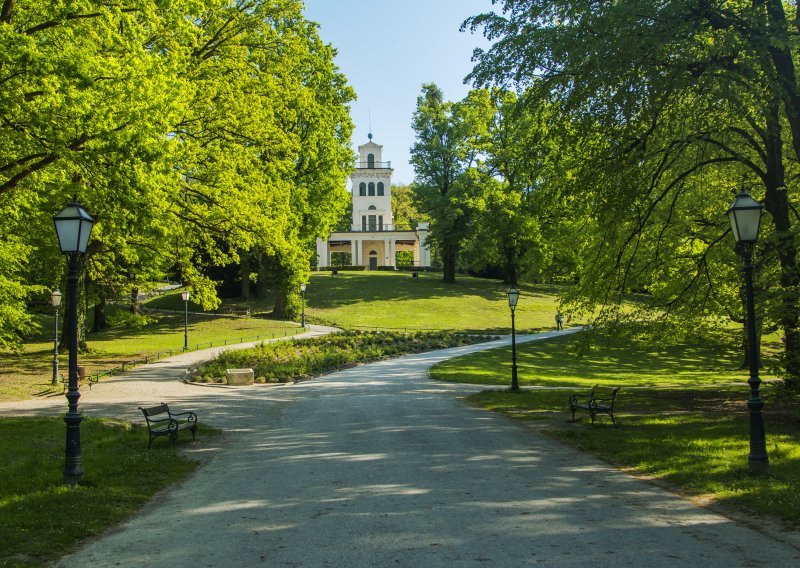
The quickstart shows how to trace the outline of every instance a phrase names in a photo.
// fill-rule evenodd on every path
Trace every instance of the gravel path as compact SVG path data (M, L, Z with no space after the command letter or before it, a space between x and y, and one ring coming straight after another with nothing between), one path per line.
M800 566L800 551L786 542L749 529L553 441L503 416L467 407L457 398L480 387L434 384L426 377L429 366L450 357L509 343L505 340L417 355L357 367L286 387L204 387L180 384L170 376L184 364L161 362L96 387L81 400L86 414L127 411L135 417L137 405L164 400L198 409L202 421L225 427L222 443L193 477L159 497L135 517L59 562L58 566L98 567L162 565L176 567L335 566L588 566ZM519 342L551 337L552 333L518 337Z

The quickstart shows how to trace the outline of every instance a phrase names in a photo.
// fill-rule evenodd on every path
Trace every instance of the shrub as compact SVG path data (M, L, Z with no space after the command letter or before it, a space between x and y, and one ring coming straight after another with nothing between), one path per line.
M212 377L224 376L227 368L252 368L259 382L287 382L300 378L319 374L354 364L407 354L480 342L488 340L486 336L470 336L446 332L419 332L413 333L348 331L316 338L296 339L261 344L249 349L223 352L217 358L202 365L191 374L190 381L205 381Z

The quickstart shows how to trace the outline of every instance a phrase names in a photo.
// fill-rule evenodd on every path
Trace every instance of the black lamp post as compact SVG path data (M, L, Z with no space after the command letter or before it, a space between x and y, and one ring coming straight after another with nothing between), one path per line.
M520 293L517 289L512 287L507 291L508 303L511 310L511 315L512 347L512 367L511 390L515 392L519 390L517 367L516 347L515 340L515 309L517 305Z
M769 468L762 411L764 404L759 395L760 380L759 375L759 357L756 334L753 281L753 267L752 258L754 246L757 240L763 208L762 204L754 200L749 194L742 190L737 196L727 213L738 250L744 261L744 273L746 288L748 351L750 370L749 384L751 389L751 396L747 403L750 413L750 450L748 462L750 472L756 474L765 474L769 472Z
M63 294L57 289L51 293L51 304L54 309L55 318L54 331L54 348L53 371L51 385L59 385L58 352L58 326L59 308Z
M305 293L307 285L303 282L300 287L301 291L302 308L301 323L303 330L306 326L305 313Z
M185 311L184 347L184 351L188 351L188 302L190 298L190 290L185 290L180 294L185 304Z
M80 396L78 386L78 364L77 360L78 342L78 325L77 316L79 271L81 259L86 251L89 238L94 222L92 218L75 199L54 216L54 222L61 252L67 255L69 270L67 281L68 306L67 323L69 356L68 371L68 390L66 396L68 403L68 411L65 416L66 428L66 454L64 474L64 481L69 484L77 484L83 476L82 460L80 442L80 424L83 418L78 410L78 400Z

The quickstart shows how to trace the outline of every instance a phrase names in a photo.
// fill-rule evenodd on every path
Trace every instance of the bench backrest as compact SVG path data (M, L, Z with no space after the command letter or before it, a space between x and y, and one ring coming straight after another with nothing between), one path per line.
M142 412L146 418L162 414L169 414L169 408L167 404L163 403L157 406L148 408L139 407Z
M595 385L592 390L592 398L610 399L614 399L617 393L620 389L620 387L604 387L599 385Z

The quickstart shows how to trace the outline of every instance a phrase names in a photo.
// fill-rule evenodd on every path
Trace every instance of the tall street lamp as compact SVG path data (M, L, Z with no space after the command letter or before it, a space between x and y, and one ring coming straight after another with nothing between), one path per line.
M59 385L58 354L58 330L59 308L63 294L57 289L51 293L51 304L54 309L55 318L54 331L54 348L53 371L51 385Z
M184 351L188 351L188 304L190 297L190 290L185 290L180 294L185 304L185 311L184 347Z
M515 392L519 391L517 368L516 345L515 340L515 311L519 298L520 293L517 289L512 287L507 291L508 303L511 310L512 352L512 368L511 391Z
M751 390L751 396L747 403L750 413L750 450L748 462L750 472L756 474L768 474L769 468L762 411L764 404L759 395L760 380L759 375L759 357L756 334L753 281L753 265L752 260L753 250L758 237L763 205L755 200L743 189L737 196L727 212L733 234L736 241L738 250L744 261L744 273L746 288L746 297L748 344L748 354L750 369L749 383Z
M54 223L61 252L67 255L68 260L67 295L68 300L67 325L69 358L68 359L68 390L66 396L68 403L68 411L65 416L66 428L66 454L63 478L67 484L77 484L81 480L83 473L80 439L80 424L83 418L78 410L78 400L80 396L78 388L78 324L77 317L79 272L81 260L86 251L89 238L94 222L92 218L74 198L61 211L54 216Z
M306 287L307 287L306 283L302 283L300 287L301 293L302 308L301 323L303 330L306 326L305 311L305 297Z

